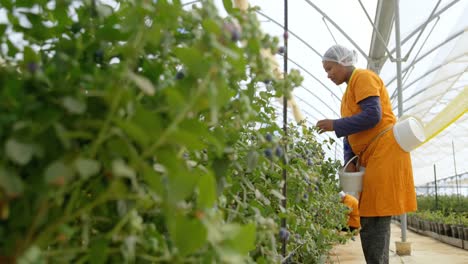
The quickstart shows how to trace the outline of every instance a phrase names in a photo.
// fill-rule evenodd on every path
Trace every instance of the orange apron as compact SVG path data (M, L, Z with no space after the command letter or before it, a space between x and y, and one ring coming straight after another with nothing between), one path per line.
M358 102L370 96L380 96L382 118L376 126L370 129L357 133L348 136L348 141L355 155L361 153L371 141L372 142L360 158L360 162L366 169L363 179L363 186L359 202L360 216L390 216L403 214L417 209L412 167L410 154L402 150L394 138L392 129L372 141L372 139L382 131L396 123L396 118L392 111L391 102L386 88L379 76L369 70L355 69L350 79L341 104L341 117L349 117L361 112Z

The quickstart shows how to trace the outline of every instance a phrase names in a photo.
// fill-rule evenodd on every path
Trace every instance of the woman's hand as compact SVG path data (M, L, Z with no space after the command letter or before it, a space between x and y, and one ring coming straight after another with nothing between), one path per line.
M318 131L321 135L321 133L330 131L334 131L333 122L334 120L329 119L325 119L323 120L319 120L316 125L317 129L318 127Z
M355 164L351 162L350 165L349 163L345 170L347 172L357 172L359 171Z

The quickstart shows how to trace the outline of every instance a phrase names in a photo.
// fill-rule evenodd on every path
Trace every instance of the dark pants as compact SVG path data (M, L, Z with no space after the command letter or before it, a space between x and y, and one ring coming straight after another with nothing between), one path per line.
M389 264L389 254L390 232L390 228L391 216L385 216L383 217L360 217L361 225L360 235L361 243L363 251L367 264Z

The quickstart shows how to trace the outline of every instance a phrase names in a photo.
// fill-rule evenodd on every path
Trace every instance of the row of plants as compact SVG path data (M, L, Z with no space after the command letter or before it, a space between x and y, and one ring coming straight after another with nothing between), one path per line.
M459 212L459 213L468 212L468 197L461 195L438 195L436 200L436 195L418 195L417 199L418 205L418 209L423 211L428 210L432 211L437 210L443 211L444 213Z
M421 231L428 231L436 233L442 235L459 239L464 240L468 240L468 215L465 213L452 213L446 214L442 211L419 211L417 212L409 213L407 216L407 220L408 226Z
M335 243L343 242L349 237L340 235L337 228L345 224L346 207L339 203L336 173L339 163L325 158L322 148L331 146L333 141L318 143L311 128L289 124L287 136L276 123L277 118L271 99L290 95L293 88L300 85L302 78L294 69L282 79L275 79L269 62L261 54L260 49L278 50L279 39L262 33L254 9L244 12L234 8L231 1L223 1L229 16L222 19L212 1L203 1L201 6L186 7L179 1L119 1L118 6L110 7L97 1L0 1L9 23L0 25L0 54L4 61L0 66L0 143L0 263L265 263L296 262L320 263ZM282 243L287 245L287 257L281 256ZM287 192L286 198L281 190L285 185ZM13 40L14 33L22 39Z

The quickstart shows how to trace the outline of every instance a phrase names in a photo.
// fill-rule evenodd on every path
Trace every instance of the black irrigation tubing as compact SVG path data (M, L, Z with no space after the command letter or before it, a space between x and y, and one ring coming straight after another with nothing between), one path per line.
M288 78L287 77L288 69L288 12L288 1L284 0L284 30L283 34L284 48L284 52L283 73L284 79ZM286 211L287 205L287 174L286 167L284 167L282 172L283 178L283 188L282 192L284 197L282 200L282 206ZM283 96L283 129L285 137L289 136L288 135L287 126L287 100L286 96ZM286 245L287 239L282 239L282 253L283 257L286 257ZM281 226L286 229L286 218L283 216L281 220ZM283 142L284 146L284 152L288 152L287 147L288 146L287 142ZM286 92L288 83L289 82L285 82L285 86L284 88ZM287 162L284 156L282 161Z
M290 30L288 28L287 32L296 38L310 49L318 56L322 59L322 55L315 49L303 39L296 34ZM283 25L274 19L269 16L265 14L260 11L256 11L258 14L266 18L275 24L282 28L283 28Z

